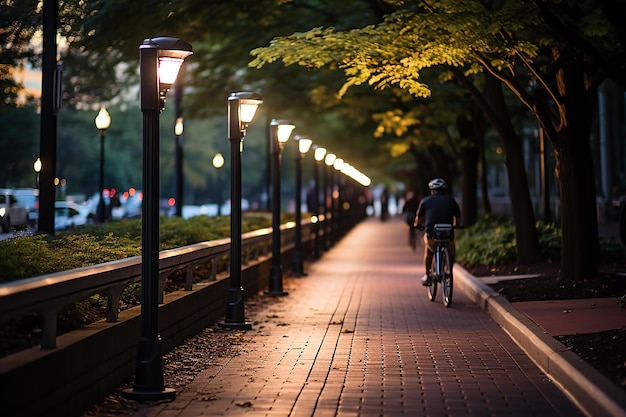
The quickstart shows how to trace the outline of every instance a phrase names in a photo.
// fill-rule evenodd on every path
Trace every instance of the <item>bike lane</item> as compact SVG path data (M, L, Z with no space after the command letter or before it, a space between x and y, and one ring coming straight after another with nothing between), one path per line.
M252 415L257 416L502 416L580 416L584 415L534 364L488 314L483 311L461 291L455 291L451 309L442 305L440 290L435 302L429 301L419 279L423 274L422 247L413 252L407 243L405 225L397 219L385 222L372 218L357 226L317 261L306 266L307 277L285 279L286 297L275 298L250 318L255 324L232 357L202 371L171 403L139 404L135 415L148 416Z

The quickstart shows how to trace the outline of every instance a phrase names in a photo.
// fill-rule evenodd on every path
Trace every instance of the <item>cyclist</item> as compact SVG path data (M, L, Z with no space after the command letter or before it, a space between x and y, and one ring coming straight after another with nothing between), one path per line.
M447 186L446 181L440 178L435 178L430 181L428 185L431 194L422 200L417 210L414 223L414 227L419 228L425 228L426 232L424 236L425 251L424 256L425 274L422 280L422 285L427 286L432 285L429 273L433 255L436 245L432 237L434 225L438 223L445 223L454 226L456 225L461 214L459 206L455 199L447 192ZM448 245L452 263L454 263L455 248L454 239L454 234Z

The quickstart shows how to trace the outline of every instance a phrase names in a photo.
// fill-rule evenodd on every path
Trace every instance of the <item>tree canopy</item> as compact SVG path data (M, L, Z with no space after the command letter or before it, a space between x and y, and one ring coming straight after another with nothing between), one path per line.
M186 61L183 79L185 115L199 119L224 113L225 99L232 91L253 90L263 94L265 122L274 117L297 119L299 131L339 153L347 151L356 162L395 178L410 176L432 163L452 176L474 177L478 164L475 149L484 149L484 120L488 120L503 141L510 180L524 175L519 153L522 144L510 111L522 108L544 129L554 148L563 212L564 258L573 259L566 272L574 274L593 271L597 246L594 177L580 174L580 167L590 167L589 137L598 85L607 77L626 87L623 19L626 15L625 1L578 0L344 0L157 0L149 2L62 0L60 4L59 31L69 46L60 52L65 68L64 103L77 108L130 101L123 93L136 82L138 46L144 38L162 35L179 37L193 44L195 54ZM31 42L37 36L39 1L11 2L0 15L6 26L0 33L8 67L0 67L0 80L7 95L3 103L14 104L17 84L7 68L38 61ZM532 206L514 201L513 206L528 213L524 229L532 228ZM524 177L515 185L527 194L528 185Z
M592 175L580 173L580 166L591 167L589 139L598 84L608 76L619 82L623 81L625 64L623 31L616 16L625 17L625 2L587 1L534 1L433 0L408 2L388 2L396 8L381 23L350 30L340 30L330 27L317 27L308 31L275 38L268 46L251 51L254 57L250 65L260 67L280 60L286 65L298 64L307 68L336 67L344 72L347 80L337 94L342 95L352 86L367 83L379 89L395 85L415 96L429 97L432 87L421 81L422 70L435 67L440 68L444 78L449 71L462 82L468 77L483 73L488 77L494 77L510 90L538 121L552 142L555 153L562 206L564 276L571 278L594 272L597 264L598 232L595 211L595 183ZM483 105L486 116L493 122L499 118Z

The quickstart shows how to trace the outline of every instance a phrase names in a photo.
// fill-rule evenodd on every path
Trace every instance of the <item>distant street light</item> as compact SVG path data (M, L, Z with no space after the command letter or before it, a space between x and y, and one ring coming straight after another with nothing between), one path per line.
M182 217L183 195L184 182L183 177L183 153L184 125L182 116L176 119L174 131L175 133L175 157L176 179L176 194L175 199L176 217Z
M223 166L225 161L223 155L218 152L214 157L212 161L213 166L217 169L216 174L216 178L217 180L215 186L217 198L217 215L221 217L222 194L222 190L220 181L220 170Z
M315 192L315 209L314 207L315 227L314 258L318 259L320 256L321 237L320 218L321 213L320 210L320 176L319 169L327 151L324 147L315 147L314 152L314 170Z
M296 157L296 161L295 214L295 242L292 274L297 277L307 275L304 273L302 251L302 232L301 217L302 195L302 161L305 155L309 150L312 144L312 140L302 136L298 135L293 138L297 142Z
M175 398L176 390L164 387L163 366L158 320L159 286L159 124L160 113L165 107L166 94L174 83L184 59L192 54L192 46L183 40L167 37L158 37L151 39L145 39L139 48L140 74L140 107L143 114L143 167L142 186L143 192L142 215L142 265L140 337L137 352L137 359L134 385L132 389L124 390L123 395L127 398L143 401L149 401Z
M342 225L342 213L343 209L341 200L342 196L341 182L341 178L340 174L344 161L342 158L337 157L333 163L333 167L335 171L334 176L336 179L335 184L336 188L336 192L333 192L333 201L337 201L333 205L334 209L333 222L333 233L335 237L335 240L338 240L341 235Z
M280 196L281 192L280 170L281 156L285 143L287 142L295 126L292 122L285 120L277 120L273 119L270 124L270 150L272 158L271 163L272 209L272 255L268 295L288 295L283 290L281 252L281 237L280 228L281 200Z
M228 138L230 142L231 161L230 172L231 176L230 191L231 210L230 227L231 231L230 258L230 285L225 319L219 326L230 328L246 330L251 329L251 323L245 321L243 286L241 286L242 250L242 202L241 159L246 129L253 119L258 107L262 102L261 96L252 92L237 92L230 95L228 99Z
M332 153L326 153L324 160L326 167L324 171L324 220L324 234L325 248L327 249L332 246L332 223L333 219L332 206L333 197L332 194L333 189L332 174L331 168L336 158L336 155ZM327 204L328 201L330 205Z
M40 158L38 157L35 161L33 165L34 172L36 173L36 189L39 190L39 177L42 166L42 163Z
M99 188L98 192L99 198L96 215L97 222L102 223L105 221L105 209L103 192L104 188L104 163L105 159L104 154L104 147L106 131L109 127L111 122L111 118L105 107L101 107L99 112L95 119L96 126L100 133L100 160L99 183Z

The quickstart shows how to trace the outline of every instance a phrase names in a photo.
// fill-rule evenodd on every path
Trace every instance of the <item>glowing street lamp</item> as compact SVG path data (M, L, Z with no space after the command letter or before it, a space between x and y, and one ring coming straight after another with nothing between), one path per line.
M99 183L99 188L98 192L99 198L96 217L98 222L101 223L105 221L105 209L103 192L104 188L104 163L105 159L104 154L104 147L106 131L110 126L111 118L105 107L101 107L99 112L95 119L95 124L100 133L100 160Z
M178 117L175 122L174 132L175 134L175 149L176 189L175 205L176 209L176 217L182 217L183 195L184 180L183 179L183 146L184 122L182 117Z
M261 96L252 92L238 92L231 94L228 98L228 138L230 142L231 161L230 172L231 176L230 191L231 210L230 227L231 232L230 257L230 284L224 322L220 323L220 326L229 328L246 330L251 329L251 324L245 320L243 287L241 285L242 251L242 197L241 166L243 143L247 127L251 122L258 107L262 102Z
M167 37L158 37L150 39L145 39L139 48L140 72L140 108L143 114L143 173L142 186L143 192L142 215L142 272L140 337L138 345L135 381L132 389L124 390L123 395L127 398L144 401L176 398L176 390L164 387L162 355L158 324L159 284L159 122L160 114L165 106L165 98L168 91L174 83L184 59L193 53L191 45L183 40Z
M40 158L38 157L33 164L33 168L36 174L36 185L37 193L39 190L39 177L42 167L42 163Z
M333 226L333 233L335 237L335 240L338 240L342 232L342 213L343 209L341 201L342 196L341 193L341 177L339 174L344 163L344 159L337 157L334 161L332 166L336 172L332 173L336 180L335 181L336 191L337 192L333 191L333 197L332 201L337 202L332 205L334 211L332 224Z
M332 174L331 168L336 158L336 155L332 153L326 153L324 160L326 167L324 171L324 235L325 247L328 248L332 245L332 236L331 238L333 217L332 208L332 203L333 199L332 192L333 189ZM330 206L326 205L329 200Z
M320 203L319 199L320 195L320 187L319 168L325 157L327 151L326 148L316 146L314 149L314 170L315 192L315 205L313 214L315 218L315 232L314 251L313 255L317 260L320 256L321 231L320 224Z
M223 155L218 152L212 160L213 167L217 169L216 178L217 179L215 189L216 187L217 199L217 216L221 216L222 195L221 186L219 179L220 179L219 171L223 166L225 161Z
M292 274L297 277L306 275L303 268L302 245L302 233L301 216L302 194L302 161L305 155L309 150L312 144L312 140L308 138L298 135L297 134L294 138L298 145L296 152L296 172L295 219L295 242Z
M271 295L288 295L283 290L282 273L281 250L280 222L281 206L281 200L280 196L281 190L280 171L281 155L285 144L288 140L295 126L293 123L287 120L279 120L273 119L270 124L270 150L272 158L271 162L272 206L272 260L270 270L270 275L269 288L266 294Z

